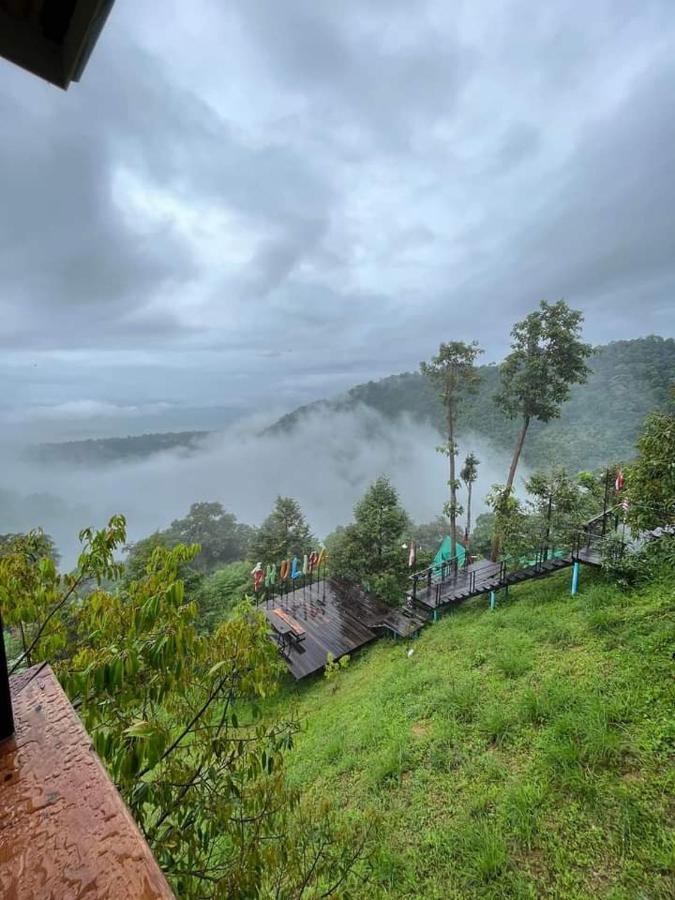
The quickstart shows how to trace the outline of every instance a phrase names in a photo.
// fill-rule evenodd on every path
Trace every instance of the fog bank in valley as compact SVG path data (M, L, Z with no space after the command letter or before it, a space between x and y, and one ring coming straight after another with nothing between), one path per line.
M74 565L77 554L77 532L86 525L102 526L111 514L121 512L127 517L129 540L134 541L168 525L172 519L185 515L193 501L219 501L242 521L256 525L268 514L278 493L298 499L317 537L323 537L338 525L349 523L354 505L371 481L381 474L389 475L400 494L402 503L416 522L428 521L440 513L447 494L447 459L435 450L441 439L432 426L422 426L405 417L392 422L365 408L333 415L319 412L304 419L291 433L260 436L259 427L239 424L211 435L199 452L174 451L159 453L139 461L96 468L34 465L6 454L0 486L0 533L40 526L54 536L66 566ZM460 439L459 461L472 449L481 461L475 492L475 515L484 508L483 499L492 483L505 481L509 457L469 434Z

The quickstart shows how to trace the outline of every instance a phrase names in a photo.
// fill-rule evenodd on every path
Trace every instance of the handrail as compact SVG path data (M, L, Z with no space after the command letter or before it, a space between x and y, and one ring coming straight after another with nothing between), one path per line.
M440 563L432 564L424 569L416 571L409 576L410 580L419 579L423 577L428 577L429 573L435 573L440 569L441 571L448 570L451 568L459 568L459 564L464 564L469 555L466 553L463 559L458 555L447 560L445 560Z
M600 522L607 517L614 514L623 507L621 502L605 510L601 513L582 523L582 528L586 529L598 522Z

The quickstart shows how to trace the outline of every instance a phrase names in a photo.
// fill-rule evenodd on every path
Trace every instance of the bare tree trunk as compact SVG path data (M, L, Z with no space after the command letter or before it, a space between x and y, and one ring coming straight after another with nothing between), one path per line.
M27 645L23 622L19 621L19 626L22 644L22 649L27 661L27 664L30 668L31 662L30 654L27 649Z
M523 422L516 444L507 480L506 487L507 492L511 489L513 485L518 464L523 447L530 421L529 416L525 416ZM493 539L491 553L491 560L496 561L498 557L500 548L500 538L496 530Z
M465 555L468 560L469 552L470 535L471 525L471 510L472 488L472 483L470 480L467 484L467 509L466 522L465 545Z
M453 412L451 402L449 402L447 412L448 440L449 462L450 488L450 517L451 558L455 559L457 550L456 545L456 487L455 464L454 427Z

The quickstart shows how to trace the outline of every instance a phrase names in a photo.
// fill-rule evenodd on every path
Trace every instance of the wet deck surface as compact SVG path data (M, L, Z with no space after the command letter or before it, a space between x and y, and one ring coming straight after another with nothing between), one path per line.
M329 653L336 659L370 643L384 633L407 638L420 630L425 622L422 617L391 608L354 585L332 579L324 580L275 598L265 605L265 613L271 624L275 620L274 608L280 608L295 620L305 632L303 640L287 642L285 660L292 675L299 679L318 671L324 667Z
M49 666L36 667L10 679L16 730L15 736L0 744L0 896L5 900L60 900L130 898L137 900L169 900L174 897L149 848L91 746L91 742Z

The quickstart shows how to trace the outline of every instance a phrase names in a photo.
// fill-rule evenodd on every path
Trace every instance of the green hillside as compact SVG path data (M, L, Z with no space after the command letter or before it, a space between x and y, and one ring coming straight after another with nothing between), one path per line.
M587 383L573 388L571 399L563 408L561 418L546 425L532 423L524 451L525 460L533 467L556 463L575 469L598 467L611 460L624 459L633 456L635 439L647 413L666 404L670 387L675 381L675 340L653 336L634 340L614 342L597 348L590 362L593 371ZM349 411L363 405L376 410L387 418L407 414L417 421L438 424L441 420L441 406L428 382L418 373L405 373L355 387L342 397L305 406L282 418L272 427L271 432L291 430L305 417L319 410ZM497 447L511 449L518 425L499 412L492 399L497 389L499 375L497 365L479 367L482 381L478 395L468 404L463 414L462 431L471 431L487 438Z
M672 835L674 772L668 765L674 735L672 665L675 590L665 582L623 594L584 568L580 595L569 597L569 572L519 587L492 613L483 598L456 610L413 641L414 654L409 658L407 644L384 641L360 654L333 679L288 687L274 711L294 709L306 725L288 761L290 779L310 795L334 797L352 818L375 814L378 830L369 883L352 882L353 896L447 898L611 898L617 900L672 898L675 874Z

